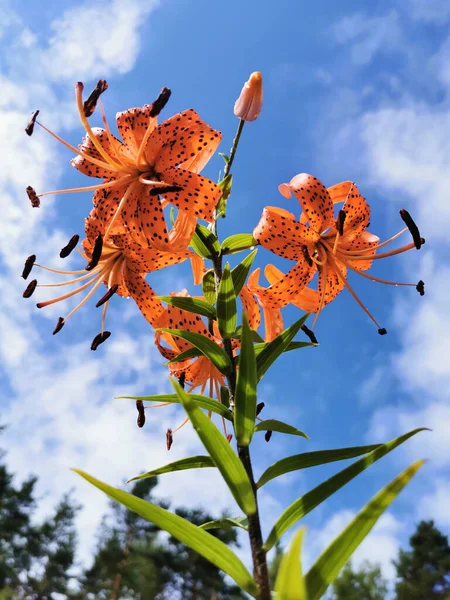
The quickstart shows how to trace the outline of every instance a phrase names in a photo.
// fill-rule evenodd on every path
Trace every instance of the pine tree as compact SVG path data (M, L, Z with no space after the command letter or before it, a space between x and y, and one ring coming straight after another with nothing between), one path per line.
M368 562L364 562L359 569L354 570L349 562L334 582L332 588L331 600L384 600L388 593L387 582L383 579L379 565L374 565Z

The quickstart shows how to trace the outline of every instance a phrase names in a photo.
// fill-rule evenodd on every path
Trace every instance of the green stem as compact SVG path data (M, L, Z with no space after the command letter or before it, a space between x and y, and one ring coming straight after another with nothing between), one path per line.
M226 164L224 171L224 179L229 173L235 157L236 152L239 142L240 138L245 122L243 119L240 119L236 135L235 136L232 147L230 151L229 161Z

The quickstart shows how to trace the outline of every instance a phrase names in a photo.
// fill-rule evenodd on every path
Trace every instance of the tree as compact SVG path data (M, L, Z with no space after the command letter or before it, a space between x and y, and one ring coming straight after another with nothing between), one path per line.
M387 593L387 583L383 578L379 565L374 565L368 562L364 562L359 569L355 570L352 568L351 563L348 563L334 582L332 588L332 600L385 600Z
M441 600L450 598L450 549L447 536L443 535L435 526L433 521L420 521L415 532L410 539L411 551L400 550L398 558L394 563L396 567L399 580L396 585L396 600Z

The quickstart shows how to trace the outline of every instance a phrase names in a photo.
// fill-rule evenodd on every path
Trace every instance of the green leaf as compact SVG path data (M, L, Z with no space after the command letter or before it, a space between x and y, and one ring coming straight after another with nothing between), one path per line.
M244 447L250 444L255 428L257 393L257 383L256 362L251 331L245 312L243 318L239 367L237 378L235 396L234 421L234 426L236 438L239 445Z
M203 225L197 224L194 235L191 241L191 246L202 258L211 259L220 255L220 245L215 235Z
M208 417L197 407L195 403L173 378L171 381L200 439L222 475L237 503L247 516L256 513L256 505L255 496L249 479L243 465L226 439Z
M232 184L232 174L230 173L222 179L217 185L222 191L222 195L221 200L225 202L228 198L231 192Z
M421 467L425 461L417 461L403 472L373 497L371 501L364 507L352 521L318 558L305 577L306 586L309 600L319 600L323 595L329 584L333 582L346 562L375 525L379 518Z
M246 280L251 267L257 252L257 250L255 250L247 256L241 263L232 269L231 273L233 282L233 286L235 291L236 296L239 294Z
M168 464L164 466L134 477L130 479L127 483L137 480L149 478L171 472L192 469L214 467L216 466L209 456L194 456L182 459L181 459Z
M198 333L184 330L164 328L159 328L154 331L163 331L169 333L174 336L184 339L192 344L201 351L202 354L207 357L222 374L227 375L231 370L231 363L229 358L225 351L217 344L212 340Z
M197 348L193 347L187 349L166 362L164 365L165 366L169 364L180 362L188 359L193 358L200 356L202 356L202 352Z
M252 234L235 234L228 237L222 242L221 251L222 255L230 254L239 252L248 249L252 248L257 245L257 243Z
M237 527L248 531L248 519L243 517L238 517L236 518L226 518L210 521L200 525L200 528L205 530L216 529L220 529L229 530L233 528L233 527Z
M233 415L228 408L214 399L195 394L189 394L190 398L195 402L197 406L220 415L230 421L233 421ZM125 399L138 400L147 402L170 403L181 403L179 396L176 394L165 394L163 395L141 396L119 396L115 399Z
M292 503L280 516L273 527L263 547L268 551L276 542L288 529L312 510L375 462L417 433L424 430L423 428L412 431L378 447L373 451L322 483Z
M261 379L268 369L275 361L287 348L309 315L306 314L271 341L265 345L263 349L257 353L257 365L258 381Z
M262 431L274 431L282 433L300 436L309 439L309 438L305 433L294 427L281 421L273 419L270 419L259 422L255 428L255 432Z
M214 273L211 269L205 273L202 282L202 288L205 299L209 304L214 305L216 301L215 278Z
M171 224L173 225L175 221L175 208L172 206L169 213L169 216Z
M202 300L189 297L173 296L160 296L156 298L161 301L186 311L204 316L210 319L216 319L216 312L214 308L211 304Z
M229 408L230 402L229 394L229 390L228 387L220 385L220 400L221 404L227 408Z
M252 338L253 341L256 342L264 344L264 341L258 333L258 332L252 329L250 329L251 334ZM233 339L237 339L240 340L242 335L242 326L238 326L237 328L230 337Z
M283 555L280 564L275 586L276 600L309 600L306 590L305 584L305 580L302 574L301 559L301 552L302 544L305 528L301 528L295 535L292 541L289 551Z
M218 155L222 157L226 165L227 163L228 165L229 160L229 156L227 154L223 153L218 153Z
M308 342L292 341L288 346L285 351L286 352L304 348L312 346L316 348L319 344Z
M311 452L293 455L280 460L271 465L262 475L257 484L257 488L261 487L269 481L282 475L294 471L304 469L325 464L332 462L353 458L366 454L378 448L381 444L361 446Z
M106 494L112 499L120 503L146 520L167 532L181 542L185 544L230 576L238 585L255 598L258 594L258 589L252 577L238 557L232 552L228 546L210 534L204 531L177 515L173 514L162 508L119 489L114 488L78 469L74 469L75 472Z
M221 280L219 286L217 297L217 320L220 332L223 338L228 338L232 335L236 328L237 318L236 298L232 278L228 262L223 270L223 271Z

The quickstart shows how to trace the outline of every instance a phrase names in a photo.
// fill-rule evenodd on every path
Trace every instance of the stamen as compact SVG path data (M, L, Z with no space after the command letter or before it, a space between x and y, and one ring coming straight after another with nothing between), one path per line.
M269 442L272 436L272 432L273 433L271 430L267 430L264 437L265 437L265 441L268 442Z
M103 244L103 240L101 235L98 235L95 241L91 259L87 266L85 268L86 271L91 271L97 266L102 254Z
M36 193L35 189L31 186L27 186L26 191L27 194L33 208L39 208L40 206L40 201Z
M100 285L101 281L101 274L99 274L93 279L92 279L85 284L78 288L68 293L57 298L52 299L44 302L39 302L36 306L40 309L45 307L56 303L69 298L83 291L92 285L96 280L96 284L95 289ZM90 292L89 295L90 296L92 292Z
M376 282L389 285L399 286L412 287L416 286L416 284L399 282L395 282L382 279L375 277L353 267L345 261L343 262L347 268L361 276L373 281Z
M108 302L111 297L117 292L118 288L118 284L114 284L104 295L96 304L96 308L98 308L107 302Z
M421 279L416 286L416 290L419 292L420 296L424 296L425 293L424 286L425 285L423 281Z
M172 430L169 428L166 433L166 447L168 451L170 450L173 443L173 439Z
M313 265L313 262L309 253L308 249L306 245L302 245L301 248L302 253L305 260L309 267Z
M261 402L257 404L256 411L256 416L258 416L263 409L265 405L265 403L263 402Z
M226 435L226 440L227 438L228 443L230 443L233 437L234 436L230 433Z
M384 328L380 328L379 327L378 332L381 335L385 335L387 334L387 330Z
M78 243L80 235L76 234L71 237L71 238L66 246L61 249L60 254L60 258L65 258L69 256Z
M157 117L166 105L171 95L171 91L168 87L163 87L160 92L158 97L152 104L150 111L150 117Z
M309 329L305 324L301 326L302 331L304 332L313 344L318 344L318 341L313 331L310 329Z
M340 211L339 209L338 217L336 221L336 228L338 232L338 233L341 237L343 235L344 223L346 218L346 214L345 210L341 209Z
M36 260L36 255L31 255L26 259L23 270L21 275L24 280L26 280L31 272Z
M422 239L418 228L408 211L402 208L399 212L402 219L405 223L409 230L413 239L415 247L419 250L422 244Z
M375 260L397 255L407 251L417 246L414 241L412 243L392 251L378 254L353 255L350 253L345 251L345 256L342 257L340 249L338 254L341 258L340 259L344 261L347 260ZM420 240L422 246L426 242L422 237Z
M163 195L167 193L174 192L178 192L182 190L183 189L181 186L177 185L172 185L174 186L157 187L150 189L149 193L151 197L152 196Z
M37 280L35 279L31 281L26 288L23 293L23 298L27 298L31 297L35 290L37 285Z
M111 336L111 332L107 331L105 331L96 335L92 342L91 346L91 350L94 351L98 348L98 346L104 342Z
M53 335L57 334L63 327L65 323L65 321L63 317L59 317L55 328L53 332Z
M182 389L184 389L185 385L186 373L184 372L182 372L178 380L178 382Z
M91 93L88 98L83 104L84 116L89 118L95 110L97 102L100 96L108 87L107 80L99 80L95 88Z
M173 434L174 434L187 424L189 420L189 417L187 417L174 431L170 430L172 435ZM168 449L170 449L169 447Z
M39 198L50 195L65 194L71 193L75 193L99 190L110 188L129 182L131 183L134 179L132 175L128 174L121 177L108 182L94 185L90 186L86 186L77 188L54 190L50 191L39 194L38 197Z
M39 113L39 110L35 110L31 115L26 126L25 131L29 137L33 134L36 120Z
M136 407L138 412L137 423L138 427L142 428L144 426L146 418L145 417L145 412L144 405L142 400L137 400L136 403Z

